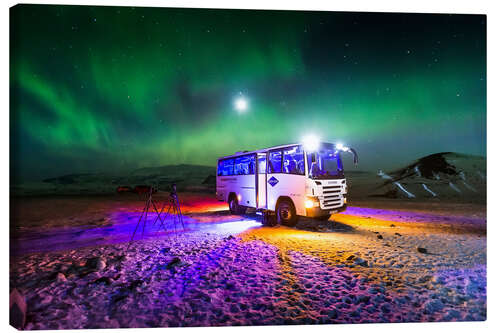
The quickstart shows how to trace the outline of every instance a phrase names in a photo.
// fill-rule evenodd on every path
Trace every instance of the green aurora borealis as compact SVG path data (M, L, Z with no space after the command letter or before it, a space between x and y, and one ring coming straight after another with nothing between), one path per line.
M21 179L38 179L69 173L103 171L124 171L139 167L184 163L214 165L217 157L235 152L298 141L306 134L315 132L328 141L339 140L356 148L360 155L360 171L399 166L427 154L445 150L486 156L486 17L479 15L438 15L226 10L32 5L18 5L11 9L11 169ZM233 109L233 102L240 92L250 100L250 109L241 115Z

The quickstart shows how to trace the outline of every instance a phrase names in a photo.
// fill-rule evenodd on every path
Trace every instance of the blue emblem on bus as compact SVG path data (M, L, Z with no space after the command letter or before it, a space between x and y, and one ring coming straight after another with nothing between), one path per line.
M273 176L274 177L271 177L268 181L269 184L274 187L279 181Z

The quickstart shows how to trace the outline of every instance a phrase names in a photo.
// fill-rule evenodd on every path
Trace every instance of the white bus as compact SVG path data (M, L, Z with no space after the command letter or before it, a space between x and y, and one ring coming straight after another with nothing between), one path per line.
M357 164L357 155L354 149L346 147L340 144L324 143L308 144L303 143L277 146L260 150L239 152L232 155L219 158L217 167L216 194L218 200L228 202L231 213L236 214L243 214L247 208L255 208L258 213L265 214L264 224L269 225L281 224L291 226L297 224L297 216L303 216L326 220L333 214L345 210L347 201L347 187L340 152L351 152L354 156L354 163Z

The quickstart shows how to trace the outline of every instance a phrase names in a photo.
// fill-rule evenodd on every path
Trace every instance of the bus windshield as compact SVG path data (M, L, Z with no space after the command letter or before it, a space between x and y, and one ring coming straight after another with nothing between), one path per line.
M308 163L309 177L313 179L336 179L344 177L343 166L340 154L336 149L334 144L326 143L321 143L318 150L314 152L308 152L307 155Z

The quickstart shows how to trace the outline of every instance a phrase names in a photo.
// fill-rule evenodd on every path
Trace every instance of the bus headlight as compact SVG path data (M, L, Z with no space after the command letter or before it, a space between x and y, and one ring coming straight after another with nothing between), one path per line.
M319 202L317 198L313 197L307 197L305 201L305 208L307 209L315 207L319 207Z

